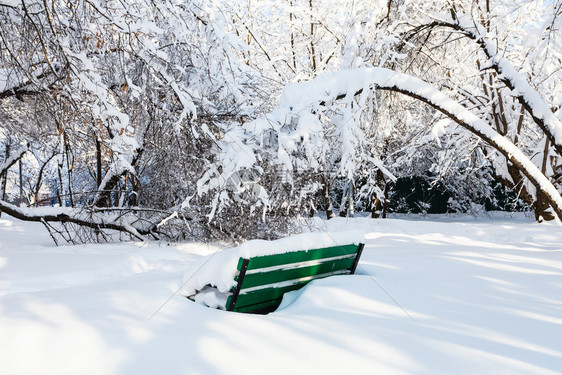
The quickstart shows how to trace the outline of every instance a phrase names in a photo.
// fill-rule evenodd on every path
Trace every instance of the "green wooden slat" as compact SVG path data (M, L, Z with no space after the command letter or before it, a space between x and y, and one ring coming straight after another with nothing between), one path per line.
M306 250L263 256L252 257L248 266L248 270L250 270L287 264L332 257L352 254L356 253L358 249L358 245L345 245L341 246L337 246L317 249Z
M345 258L325 262L315 265L289 269L279 269L267 272L254 273L245 275L242 285L242 289L291 280L315 275L328 273L346 269L350 269L353 265L355 258Z
M278 298L278 299L267 301L260 303L252 305L244 306L239 308L235 308L234 311L237 312L253 312L257 311L264 312L269 312L274 311L278 308L282 301L282 298Z
M279 288L268 288L242 294L239 295L235 308L235 310L248 306L253 305L267 301L282 298L285 293L291 291L299 289L308 283L304 282Z

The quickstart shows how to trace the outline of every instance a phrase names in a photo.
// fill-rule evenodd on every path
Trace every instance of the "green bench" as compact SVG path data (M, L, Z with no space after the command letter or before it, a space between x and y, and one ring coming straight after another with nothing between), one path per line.
M237 267L236 286L232 288L231 293L226 302L225 309L229 311L266 314L278 308L285 293L291 291L299 289L314 279L343 274L354 274L358 264L364 245L363 243L355 244L299 251L263 256L258 256L248 259L240 258Z

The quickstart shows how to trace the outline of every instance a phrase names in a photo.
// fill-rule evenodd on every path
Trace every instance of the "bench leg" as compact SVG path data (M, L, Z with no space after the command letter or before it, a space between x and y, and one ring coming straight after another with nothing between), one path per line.
M243 263L240 270L238 277L238 281L234 291L233 292L229 306L227 307L227 311L233 311L235 307L240 291L248 266L249 262L249 259L244 259Z
M358 249L354 263L351 269L351 270L350 274L354 274L358 265L364 246L364 244L362 243L360 243Z

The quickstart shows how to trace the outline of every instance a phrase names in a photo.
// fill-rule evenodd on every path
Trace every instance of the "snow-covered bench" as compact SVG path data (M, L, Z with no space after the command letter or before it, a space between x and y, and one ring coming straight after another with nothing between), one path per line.
M231 281L230 285L224 281L210 282L199 290L192 288L183 294L192 300L208 306L230 311L257 313L267 313L276 310L280 304L285 293L299 289L314 279L322 278L334 275L353 274L358 264L364 244L358 243L295 251L281 252L265 255L239 257L235 273L230 272ZM208 269L200 274L216 272L221 273L215 265L208 265L208 261L198 266L197 271ZM225 289L224 285L229 285L229 289ZM193 278L193 275L187 277Z

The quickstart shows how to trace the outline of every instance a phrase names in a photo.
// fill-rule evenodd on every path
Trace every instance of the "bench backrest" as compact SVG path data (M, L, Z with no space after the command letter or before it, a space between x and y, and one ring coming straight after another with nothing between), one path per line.
M299 289L312 280L338 274L353 274L356 269L364 244L353 244L324 248L307 250L255 257L248 259L240 258L237 268L238 274L235 279L238 283L232 290L232 295L227 299L226 307L228 311L260 313L267 313L275 310L280 304L284 293Z

